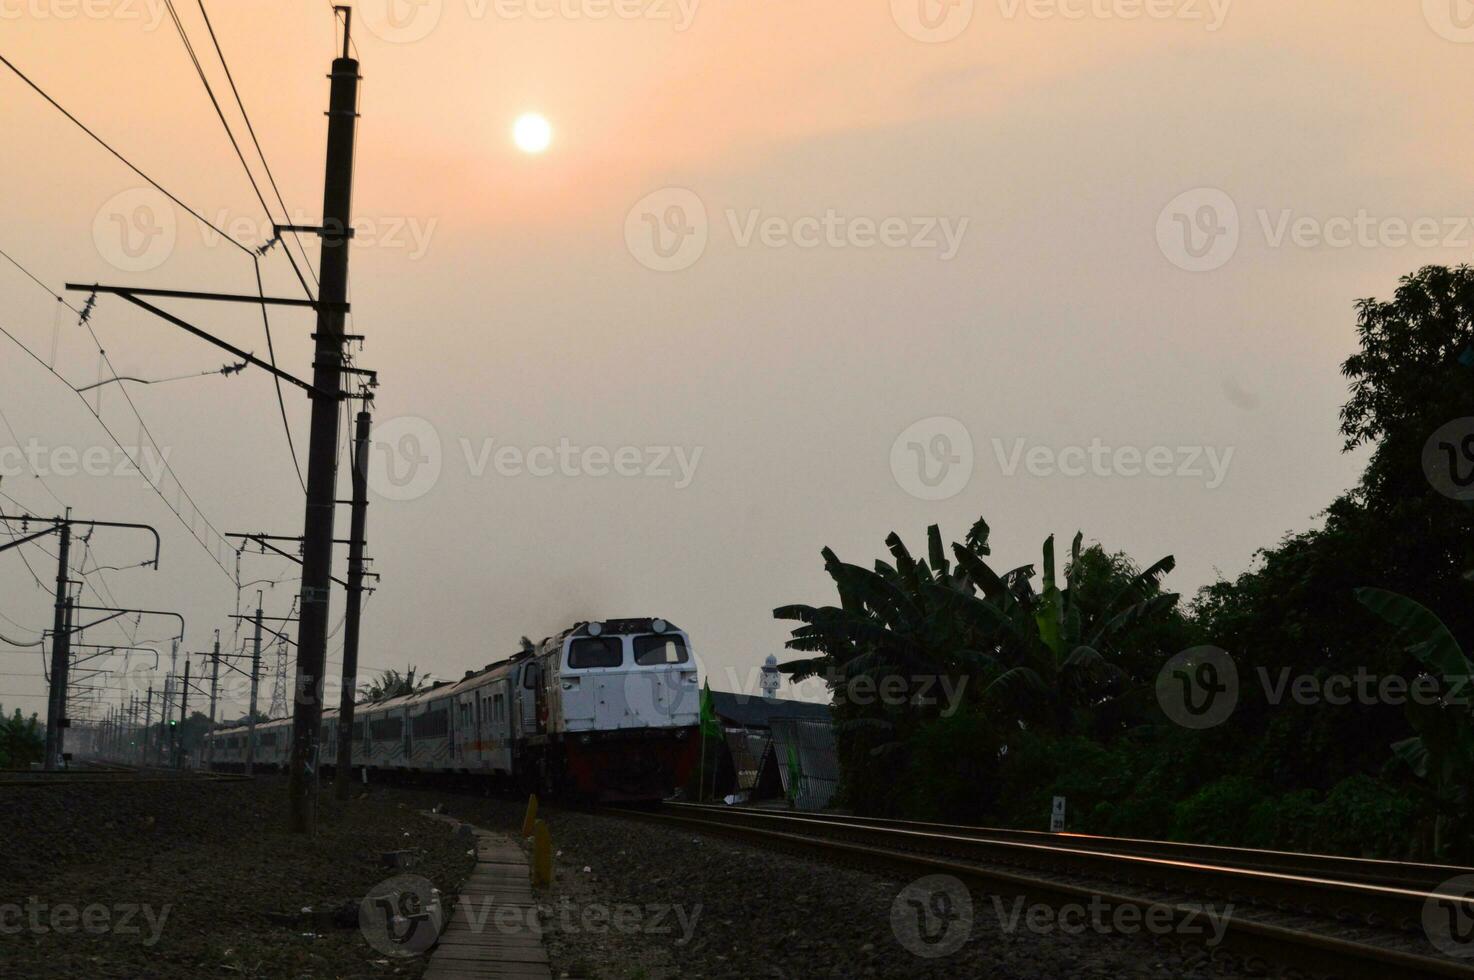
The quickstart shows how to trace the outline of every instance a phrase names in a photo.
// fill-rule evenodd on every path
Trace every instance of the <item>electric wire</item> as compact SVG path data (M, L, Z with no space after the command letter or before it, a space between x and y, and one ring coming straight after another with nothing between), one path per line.
M225 239L248 254L254 254L254 250L219 228L164 187L110 145L73 115L1 53L0 62L91 138L146 182L207 227L219 234Z
M291 224L291 211L286 205L275 178L263 151L216 35L204 4L204 0L197 0L202 17L246 127L276 199L288 224ZM292 229L291 234L301 252L309 274L313 277L314 284L318 284L318 278L312 266L310 257L296 230Z

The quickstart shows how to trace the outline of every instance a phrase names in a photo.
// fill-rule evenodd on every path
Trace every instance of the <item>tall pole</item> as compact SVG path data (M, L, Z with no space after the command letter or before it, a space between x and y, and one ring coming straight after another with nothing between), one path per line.
M162 767L164 756L165 744L169 741L167 729L172 703L172 695L174 679L172 672L166 674L164 689L161 695L160 730L160 736L156 748L156 764Z
M289 831L297 833L313 833L316 822L315 786L321 723L336 499L339 408L345 340L343 331L351 224L351 193L359 77L357 60L349 57L349 38L346 18L343 52L332 64L321 237L319 303L317 310L311 420L303 549L301 599L289 785Z
M216 719L218 695L218 679L220 659L220 634L218 628L216 632L212 656L212 669L210 693L210 723L209 730L212 734L216 725ZM205 760L207 764L213 762L214 738L208 738L206 744L207 755Z
M152 720L152 684L148 689L145 705L145 712L143 734L139 755L140 766L146 766L150 741L150 731Z
M352 493L341 693L337 740L337 755L335 771L335 796L345 801L350 794L353 740L352 733L356 701L357 672L364 571L363 557L366 529L367 489L367 472L371 416L366 407L356 415L356 420L352 474Z
M174 765L176 769L182 768L183 760L183 742L189 691L190 661L187 654L180 703L180 714L176 739Z
M67 581L71 531L69 507L64 518L57 523L60 539L55 594L51 673L51 689L49 694L44 759L45 769L52 770L60 768L62 761L70 652L70 636L67 619L69 601Z
M262 593L258 589L258 603L254 618L254 634L249 706L248 711L248 738L245 756L245 775L253 775L256 736L255 737L259 677L261 666L262 618L261 599Z

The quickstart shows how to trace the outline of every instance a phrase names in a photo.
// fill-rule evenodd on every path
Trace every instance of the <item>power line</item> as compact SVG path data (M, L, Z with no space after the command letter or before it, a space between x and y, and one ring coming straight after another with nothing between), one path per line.
M98 411L88 404L85 395L32 351L3 325L0 331L47 371L74 392L121 452L127 457L144 480L210 556L232 582L233 577L218 555L173 504L145 473L143 466L123 445ZM178 477L124 386L120 386L122 394L139 425L141 434L147 436L163 468L174 480L175 485L195 514L223 546L229 544L220 531L210 522ZM108 357L91 323L90 304L83 310L78 310L7 253L0 251L0 255L21 270L40 288L77 314L80 322L87 330L107 367L115 377L119 373Z
M155 483L147 477L141 464L126 448L108 425L71 383L45 363L7 328L0 324L0 331L44 369L76 394L88 412L92 415L118 448L129 460L155 493L229 578L231 574L212 549L207 541L203 539L193 526ZM227 543L221 534L203 514L168 462L160 455L161 464L174 479L176 486L198 516L223 544ZM141 429L149 438L158 453L158 445L129 398L128 403L138 418Z
M299 462L285 408L280 375L272 373L282 422L295 469L304 493L306 492L306 486ZM255 272L258 291L258 295L262 298L261 309L265 331L270 362L275 369L274 348L262 281L259 260L255 261Z
M204 0L197 0L202 17L252 141L277 201L287 221L291 223L291 213L283 198L245 107L204 5ZM291 234L302 254L309 273L317 284L317 277L312 267L310 256L295 229L291 229ZM288 250L289 262L291 257Z
M204 217L144 172L74 116L36 83L3 55L0 55L0 62L91 138L141 178L200 222L248 254L254 254L254 250L245 245Z
M271 210L247 162L244 154L228 122L185 29L172 0L165 0L168 11L193 65L219 120L232 146L252 188L268 220L271 221ZM289 250L284 248L284 252L308 299L313 299L313 295ZM290 223L290 212L283 216ZM259 249L254 254L261 254Z

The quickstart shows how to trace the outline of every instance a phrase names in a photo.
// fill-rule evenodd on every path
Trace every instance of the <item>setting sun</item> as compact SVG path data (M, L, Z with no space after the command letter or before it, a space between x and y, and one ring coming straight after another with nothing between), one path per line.
M541 153L549 146L552 136L552 128L547 119L537 113L527 113L517 119L513 128L513 139L518 148L527 153Z

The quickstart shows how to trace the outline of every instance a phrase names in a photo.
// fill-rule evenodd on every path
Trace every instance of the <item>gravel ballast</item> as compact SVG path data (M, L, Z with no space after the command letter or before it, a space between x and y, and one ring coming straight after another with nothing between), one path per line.
M310 839L285 832L285 780L267 776L252 782L196 782L13 788L0 793L0 978L241 978L418 977L424 970L424 958L393 958L368 943L358 927L357 904L373 886L404 872L385 867L386 852L408 851L409 871L441 884L461 882L474 863L465 840L385 794L338 804L328 791L321 799L317 836ZM303 907L321 914L302 916Z
M945 881L923 881L870 872L649 822L596 813L543 808L557 856L555 886L544 896L544 920L554 976L627 980L848 977L1024 978L1134 978L1162 980L1248 976L1237 961L1179 935L1118 934L1096 929L1088 907L1069 920L1056 921L1049 910ZM508 801L446 796L451 811L488 829L514 831L522 819L522 805Z

